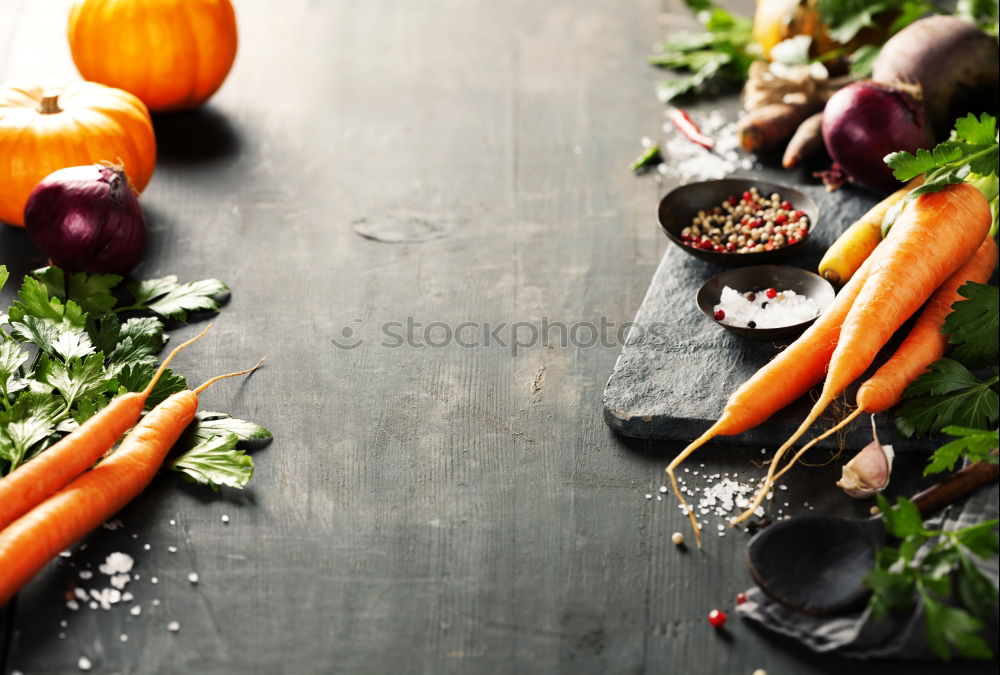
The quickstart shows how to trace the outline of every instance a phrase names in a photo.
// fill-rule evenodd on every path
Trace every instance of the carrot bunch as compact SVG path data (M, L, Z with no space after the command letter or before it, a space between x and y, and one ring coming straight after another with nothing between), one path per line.
M993 219L988 202L976 188L962 182L918 197L902 212L887 236L852 277L829 310L795 342L755 374L731 396L719 420L675 458L667 468L674 491L689 516L700 546L700 533L695 517L679 492L674 471L685 458L714 436L738 434L759 424L822 380L825 384L815 405L801 426L776 452L766 480L759 490L752 506L734 522L747 518L770 489L781 458L843 390L870 366L892 335L911 316L982 247L987 248L977 268L996 255L994 246L983 244ZM909 345L891 369L901 369L901 362L910 363L906 372L918 374L926 367L927 352ZM880 395L879 383L890 378L886 375L874 380L859 407L871 406ZM913 342L926 340L927 328L921 328Z
M123 394L45 452L0 480L0 607L4 604L54 557L112 516L144 490L153 478L172 447L197 414L199 394L220 379L247 374L259 367L215 377L193 390L184 390L171 395L139 420L146 401L169 362L181 351L204 335L210 326L198 335L175 348L164 361L144 391ZM116 451L104 457L131 426Z

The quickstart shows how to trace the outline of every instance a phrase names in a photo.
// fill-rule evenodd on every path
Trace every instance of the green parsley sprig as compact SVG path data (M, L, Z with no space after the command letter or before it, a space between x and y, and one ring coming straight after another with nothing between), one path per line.
M998 135L996 118L984 113L978 119L973 113L957 120L950 139L939 144L932 150L920 149L914 154L906 152L895 152L886 156L885 161L897 179L906 182L924 173L924 181L921 186L913 190L889 212L883 222L883 235L906 205L921 195L941 190L948 185L969 182L979 189L990 204L994 217L994 224L990 234L995 236L997 228L998 189L997 168L1000 155L1000 135Z
M968 281L957 292L966 299L954 303L942 329L949 337L952 348L950 355L935 362L905 390L903 402L896 409L895 427L905 437L946 432L946 427L955 426L970 429L994 429L1000 419L1000 371L998 367L998 288ZM978 376L972 370L986 366L985 376Z
M649 57L649 63L655 66L686 72L684 75L659 83L656 96L665 103L684 95L703 92L713 85L725 82L742 82L746 80L750 64L760 56L752 35L752 23L750 19L723 10L708 0L685 0L685 4L695 13L704 30L697 32L683 32L670 35L656 46L656 53Z
M185 322L189 312L218 310L218 298L229 291L222 281L211 279L182 284L172 276L126 284L118 275L67 274L55 266L34 271L24 278L16 298L6 312L0 313L0 477L40 453L107 405L114 396L129 391L140 391L149 383L159 364L158 354L167 341L164 319ZM216 413L200 415L196 424L175 449L183 454L171 466L191 480L213 486L244 487L253 472L252 460L237 445L271 438L264 427ZM188 386L184 378L167 369L147 401L147 409ZM0 265L0 290L9 278L6 268Z
M986 560L997 555L1000 544L995 528L999 522L995 519L954 531L926 529L915 504L900 497L894 507L880 494L878 500L888 534L900 541L899 546L885 546L878 553L876 566L864 583L874 591L868 604L875 619L881 619L890 613L911 610L917 598L921 599L927 636L931 647L940 658L949 661L953 651L965 658L988 659L994 655L981 635L997 595L996 586L976 568L974 557ZM953 596L962 606L954 606L947 601Z

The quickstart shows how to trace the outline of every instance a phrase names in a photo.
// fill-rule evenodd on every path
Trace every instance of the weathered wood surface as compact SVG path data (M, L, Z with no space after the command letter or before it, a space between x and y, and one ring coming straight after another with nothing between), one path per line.
M677 553L668 536L686 526L672 501L645 500L677 444L625 441L611 434L601 417L601 394L620 347L501 347L383 347L385 322L574 322L631 320L666 246L651 217L662 187L625 171L642 135L657 133L663 112L650 91L659 76L642 62L666 24L689 21L679 2L650 0L284 2L238 1L241 49L228 83L203 111L157 119L161 161L144 199L155 237L139 275L221 276L234 291L210 338L179 358L177 367L194 381L268 357L268 366L246 382L218 385L204 405L262 422L277 440L256 455L257 475L247 492L213 494L165 476L120 515L124 528L94 532L70 562L95 565L113 550L133 553L141 579L129 586L143 612L66 610L63 595L78 571L64 562L47 569L3 615L2 673L72 673L82 655L101 673L552 673L814 673L903 671L903 664L858 664L812 655L731 621L728 634L714 633L704 619L750 583L742 564L742 534L709 538L704 552ZM0 6L0 78L75 75L64 40L66 1L3 0ZM831 489L835 466L802 470L787 495L791 505L862 512ZM1 259L17 274L42 263L19 230L0 230ZM752 471L752 453L716 446L699 459L721 471ZM354 226L382 231L387 223L397 232L441 235L422 244L388 244L361 238ZM927 664L904 667L911 674L941 671ZM357 337L364 342L354 350L335 347Z

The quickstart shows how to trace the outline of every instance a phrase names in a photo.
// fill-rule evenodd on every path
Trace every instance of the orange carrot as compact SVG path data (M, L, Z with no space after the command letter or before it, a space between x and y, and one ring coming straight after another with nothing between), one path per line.
M863 285L870 267L867 260L836 297L832 305L795 341L759 370L731 395L720 418L701 436L686 447L667 467L674 493L684 508L694 528L697 542L700 548L700 531L693 513L680 492L674 470L693 452L716 436L736 435L759 425L776 412L800 397L823 379L830 358L838 341L841 325Z
M923 305L933 292L972 257L986 236L992 222L989 204L977 189L966 183L959 183L920 196L902 212L886 239L875 250L868 260L872 262L866 281L843 324L838 343L832 355L822 393L806 419L789 439L777 450L764 483L760 488L750 508L732 522L737 523L749 517L771 488L780 459L843 390L870 366L878 352L902 324Z
M145 489L157 472L170 449L194 418L198 408L198 394L219 379L250 373L258 367L259 363L254 368L213 378L194 390L186 390L173 394L148 413L123 440L118 449L92 469L79 477L4 529L0 534L0 606L4 604L54 557L111 517Z
M991 275L997 259L997 246L992 237L987 236L971 259L950 277L932 296L925 306L910 332L890 359L878 369L874 375L861 385L856 397L857 409L838 424L803 446L783 469L775 474L775 481L786 472L814 445L847 425L863 412L874 413L883 412L899 403L907 386L943 355L949 341L941 329L954 303L963 299L958 292L959 287L970 281L984 284Z
M70 482L74 478L90 467L108 451L139 418L150 394L168 365L178 353L200 338L212 327L210 323L201 333L172 350L162 363L145 389L139 392L129 392L117 397L78 428L30 461L19 466L0 481L0 530Z

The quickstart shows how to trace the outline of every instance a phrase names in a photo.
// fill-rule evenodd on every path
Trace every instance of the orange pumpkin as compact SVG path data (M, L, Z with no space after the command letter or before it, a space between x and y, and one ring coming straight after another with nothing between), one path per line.
M234 9L228 0L78 0L71 10L68 34L72 57L84 79L123 89L136 95L154 112L188 109L201 105L221 86L229 71L236 54L237 33Z
M137 191L144 189L152 176L156 159L156 143L149 112L140 100L128 92L89 82L81 82L57 89L14 85L0 86L0 221L23 227L23 211L30 193L41 180L58 169L107 161L122 164Z

